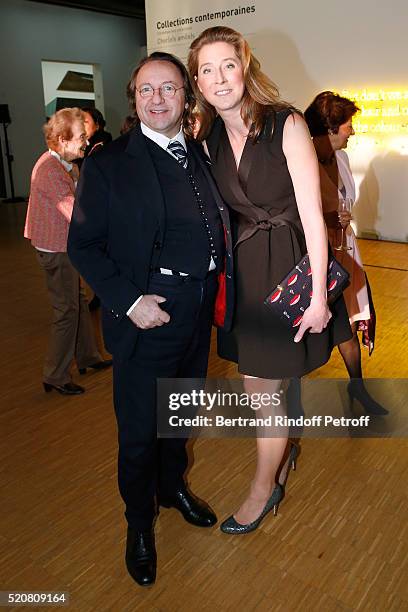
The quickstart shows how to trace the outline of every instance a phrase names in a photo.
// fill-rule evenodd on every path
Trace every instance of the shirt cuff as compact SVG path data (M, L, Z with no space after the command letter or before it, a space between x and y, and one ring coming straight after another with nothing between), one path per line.
M144 296L142 294L132 305L128 310L126 313L127 316L131 315L130 314L139 302Z

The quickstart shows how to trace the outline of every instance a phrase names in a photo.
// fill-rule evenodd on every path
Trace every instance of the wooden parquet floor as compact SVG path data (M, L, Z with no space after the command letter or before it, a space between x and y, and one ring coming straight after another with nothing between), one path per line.
M0 545L0 590L69 591L69 610L81 612L128 611L158 612L253 611L408 611L408 502L407 497L408 465L407 443L402 439L304 439L296 473L290 473L286 495L276 518L269 515L258 530L249 536L227 537L216 528L205 531L189 526L175 510L163 510L157 522L158 576L156 586L143 590L134 584L124 567L125 521L116 482L116 427L111 402L111 372L91 373L80 379L87 391L83 396L65 398L55 393L45 394L41 387L41 370L50 312L43 279L29 244L23 239L24 205L0 205L1 268L0 273L0 325L2 344L0 375L1 427L0 480L2 494ZM408 378L408 245L359 241L376 304L378 321L377 348L370 359L364 352L364 370L367 377ZM253 439L199 439L194 446L195 463L190 475L191 488L211 503L221 519L231 513L245 495L254 468L255 450ZM213 346L209 370L210 377L237 376L235 367L218 359ZM336 351L329 363L312 376L345 378L344 367Z

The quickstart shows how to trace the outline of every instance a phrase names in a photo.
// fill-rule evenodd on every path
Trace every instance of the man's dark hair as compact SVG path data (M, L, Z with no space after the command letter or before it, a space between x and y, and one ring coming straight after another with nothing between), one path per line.
M134 68L127 86L127 96L132 114L126 117L121 133L125 133L134 127L140 121L137 115L135 98L136 94L136 81L138 73L143 66L154 61L165 61L174 65L179 71L182 77L186 103L187 106L184 112L182 121L183 129L187 137L193 138L193 110L196 103L188 72L182 61L174 55L164 52L153 52L148 56L141 60L138 65Z

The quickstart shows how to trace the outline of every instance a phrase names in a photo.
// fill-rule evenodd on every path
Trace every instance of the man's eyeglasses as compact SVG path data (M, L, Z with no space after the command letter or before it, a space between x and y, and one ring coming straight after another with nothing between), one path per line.
M166 98L171 98L175 96L176 91L185 87L183 86L179 87L175 87L172 83L164 83L158 88L153 88L150 84L142 85L140 89L136 89L142 98L146 98L153 97L155 92L159 90L161 97Z

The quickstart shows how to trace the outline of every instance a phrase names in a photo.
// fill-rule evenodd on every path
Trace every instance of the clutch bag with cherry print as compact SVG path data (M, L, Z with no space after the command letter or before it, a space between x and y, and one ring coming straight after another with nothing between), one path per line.
M296 328L300 325L305 310L309 307L312 295L312 276L309 258L307 253L281 282L276 286L270 294L265 298L264 303L291 328ZM327 276L327 301L329 305L335 301L342 293L349 283L349 274L334 257L330 252Z

